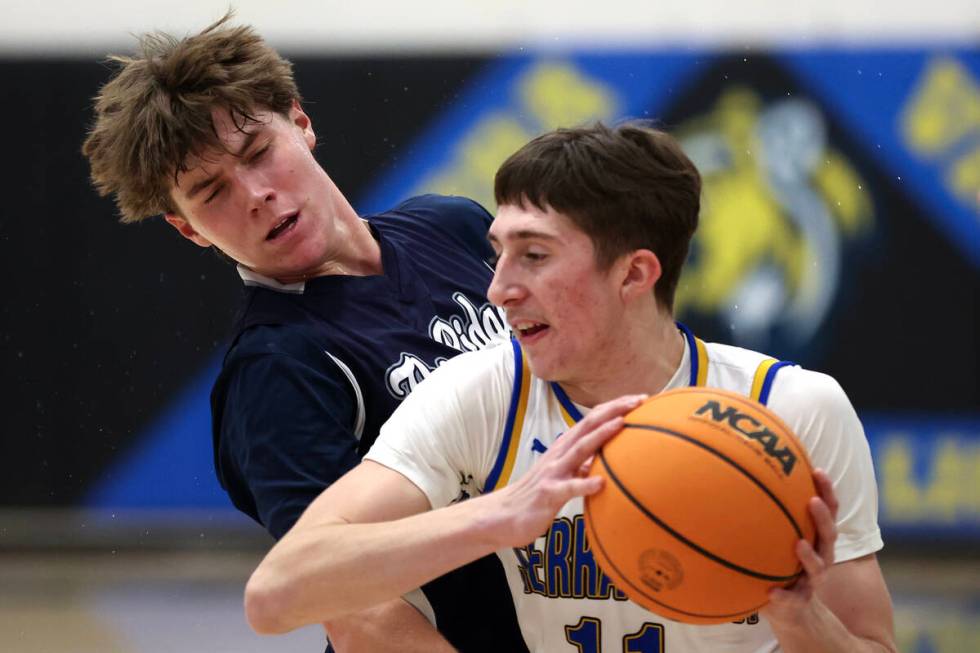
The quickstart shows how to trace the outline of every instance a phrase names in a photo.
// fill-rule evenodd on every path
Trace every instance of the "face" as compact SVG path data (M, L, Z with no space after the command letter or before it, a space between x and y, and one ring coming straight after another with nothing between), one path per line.
M201 246L214 245L239 263L259 273L286 283L316 276L338 254L333 250L346 239L340 237L338 218L347 202L311 154L316 140L309 119L297 103L287 116L268 111L258 112L256 122L239 129L226 110L216 109L212 115L216 132L228 151L206 151L187 160L187 171L179 174L170 192L180 214L168 214L165 219L184 236Z
M510 326L524 349L532 371L540 379L573 383L587 379L601 371L607 353L618 345L624 307L617 265L605 272L597 269L592 240L567 217L550 209L543 211L526 202L526 207L507 205L501 206L487 236L499 257L488 295L493 303L505 309Z

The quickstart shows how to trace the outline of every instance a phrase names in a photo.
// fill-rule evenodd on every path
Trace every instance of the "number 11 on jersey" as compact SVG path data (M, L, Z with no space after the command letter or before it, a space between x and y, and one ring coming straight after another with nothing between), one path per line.
M602 653L601 646L601 623L598 619L590 617L582 617L575 626L565 626L566 640L577 648L578 653ZM636 633L624 636L622 653L664 653L664 628L662 624L645 623Z

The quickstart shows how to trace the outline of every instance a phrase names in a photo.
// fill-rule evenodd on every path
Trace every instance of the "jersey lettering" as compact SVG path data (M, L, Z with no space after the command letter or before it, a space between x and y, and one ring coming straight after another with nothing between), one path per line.
M502 310L487 302L479 308L464 294L458 292L453 294L452 299L463 311L465 318L455 315L447 319L440 317L434 317L429 326L429 335L435 340L460 351L475 351L486 347L495 341L501 341L510 335Z
M398 399L405 399L415 387L425 379L434 369L430 367L416 355L403 352L398 363L389 367L386 372L385 381L388 391Z
M583 616L575 626L568 625L564 626L566 641L575 646L578 653L602 653L602 625L600 620L593 617ZM657 623L644 623L640 630L632 634L624 635L622 645L622 653L663 653L665 649L665 640L664 625Z
M627 600L626 595L613 586L610 580L597 566L586 538L583 515L577 515L572 519L564 517L555 520L543 539L513 550L518 562L518 568L526 594L537 594L551 598L579 598ZM543 545L538 548L538 541Z
M451 298L463 311L465 319L456 314L448 318L434 317L429 325L429 336L434 340L461 352L474 351L485 348L496 341L501 341L509 336L510 332L501 310L489 303L485 304L478 308L464 293L456 292ZM385 376L385 385L391 395L400 400L404 400L419 383L447 359L437 359L431 367L414 353L402 352L398 362L388 367Z

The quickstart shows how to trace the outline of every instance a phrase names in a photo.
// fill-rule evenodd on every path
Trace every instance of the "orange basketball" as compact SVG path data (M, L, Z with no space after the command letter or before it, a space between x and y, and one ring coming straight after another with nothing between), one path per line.
M764 406L734 392L695 387L670 391L654 396L625 417L626 427L597 453L589 474L605 477L604 489L585 500L585 521L592 552L602 571L635 603L672 620L700 624L734 622L755 612L767 603L769 588L791 584L802 571L794 549L799 538L814 542L815 529L806 504L816 492L806 451L782 421Z

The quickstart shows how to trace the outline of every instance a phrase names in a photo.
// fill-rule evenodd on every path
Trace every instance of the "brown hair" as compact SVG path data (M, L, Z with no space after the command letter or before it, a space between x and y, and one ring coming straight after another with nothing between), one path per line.
M169 190L177 174L186 170L187 157L209 149L222 149L210 115L215 106L226 108L240 129L254 120L256 110L271 110L285 115L300 96L292 74L292 66L262 40L250 26L227 26L231 12L198 34L181 39L162 33L143 34L137 56L112 56L108 59L120 67L95 99L95 119L81 150L90 162L91 178L101 195L114 194L123 222L134 222L163 212L176 212Z
M660 260L663 274L655 287L655 296L661 305L671 311L680 272L687 256L690 240L697 227L700 204L701 179L697 169L670 134L633 121L611 128L599 123L591 127L555 130L534 139L506 160L498 171L495 180L495 195L498 205L523 205L526 201L543 210L548 207L567 216L592 239L595 248L597 266L606 271L620 255L640 249L650 249Z

